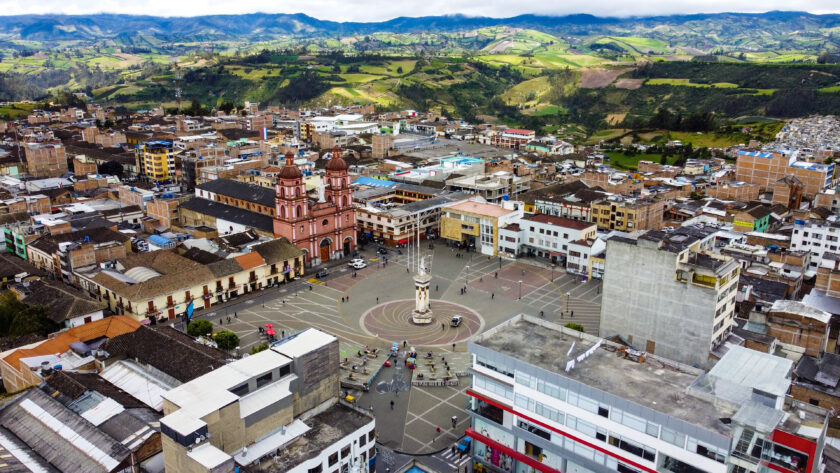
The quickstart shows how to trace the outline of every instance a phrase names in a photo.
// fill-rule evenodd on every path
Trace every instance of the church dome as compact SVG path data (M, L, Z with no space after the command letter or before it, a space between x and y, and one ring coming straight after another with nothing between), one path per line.
M349 168L345 161L341 158L341 154L339 148L334 148L332 152L332 156L324 168L328 171L345 171Z
M291 151L287 151L285 156L286 162L285 166L283 167L278 175L279 178L284 179L293 179L302 177L302 172L294 162L294 155Z

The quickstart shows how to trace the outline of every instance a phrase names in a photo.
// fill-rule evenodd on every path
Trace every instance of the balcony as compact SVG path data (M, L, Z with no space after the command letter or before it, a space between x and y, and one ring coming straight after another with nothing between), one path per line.
M692 284L705 287L714 289L717 285L718 279L713 276L709 276L696 273L692 273L691 280Z
M480 400L475 399L476 407L474 408L470 407L467 410L486 419L501 425L503 424L503 417L504 411L498 407Z

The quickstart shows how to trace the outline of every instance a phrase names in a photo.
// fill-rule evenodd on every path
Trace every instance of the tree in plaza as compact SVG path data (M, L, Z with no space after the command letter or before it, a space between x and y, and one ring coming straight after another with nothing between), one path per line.
M214 339L219 349L225 350L229 351L235 349L239 344L239 337L233 332L227 330L223 330L218 332L214 335Z
M262 351L266 351L269 347L268 343L261 343L263 344L253 346L250 350L249 354L253 355Z
M211 334L213 330L213 326L211 322L207 320L200 319L190 321L187 328L187 333L191 336L196 337L203 336L207 336Z
M564 327L581 332L585 332L584 328L581 324L573 322L570 322L566 324L565 323Z

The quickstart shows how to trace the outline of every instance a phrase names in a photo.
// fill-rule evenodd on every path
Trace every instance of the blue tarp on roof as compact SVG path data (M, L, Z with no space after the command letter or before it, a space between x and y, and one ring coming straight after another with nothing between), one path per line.
M174 243L170 240L166 238L159 235L151 235L148 239L150 243L151 243L157 246L165 248L174 246Z
M356 179L353 182L354 185L361 185L375 187L393 187L397 183L389 180L384 180L376 179L369 177L365 176L361 176Z

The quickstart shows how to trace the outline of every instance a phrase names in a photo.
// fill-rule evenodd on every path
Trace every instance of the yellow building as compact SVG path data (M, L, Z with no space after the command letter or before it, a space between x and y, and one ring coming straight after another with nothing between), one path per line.
M471 200L444 207L442 210L440 227L442 237L466 247L470 247L486 255L496 256L498 251L498 244L499 228L515 222L521 217L523 212L520 203L514 203L511 209L498 205Z
M600 200L591 204L591 221L597 224L599 228L607 230L617 230L631 232L637 230L658 229L662 224L664 209L664 201L648 199L640 199L632 201L616 201L608 199Z
M172 143L167 141L156 141L143 143L136 148L137 168L140 174L144 175L150 179L157 181L166 181L175 180L176 175L175 170L175 160Z

